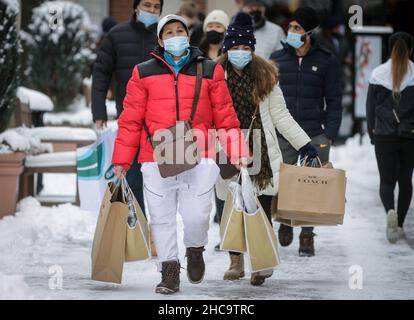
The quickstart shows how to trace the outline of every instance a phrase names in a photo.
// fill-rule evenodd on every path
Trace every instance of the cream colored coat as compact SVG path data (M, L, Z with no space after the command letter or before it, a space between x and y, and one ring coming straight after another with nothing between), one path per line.
M297 151L311 141L311 140L301 127L297 123L288 111L284 97L279 85L276 85L270 94L260 105L260 113L265 135L270 163L273 174L273 183L264 190L256 190L258 195L268 195L273 196L278 193L279 185L279 173L280 165L283 161L283 159L276 134L275 128L284 136ZM222 200L226 199L227 192L229 183L233 180L224 180L220 177L216 185L217 196Z

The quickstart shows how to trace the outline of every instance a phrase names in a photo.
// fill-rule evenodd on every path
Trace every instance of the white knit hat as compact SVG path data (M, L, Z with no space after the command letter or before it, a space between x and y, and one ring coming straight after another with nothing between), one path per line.
M216 22L221 24L225 27L226 31L230 22L229 16L222 10L215 10L208 14L208 15L205 19L203 27L204 32L206 32L206 29L209 23Z

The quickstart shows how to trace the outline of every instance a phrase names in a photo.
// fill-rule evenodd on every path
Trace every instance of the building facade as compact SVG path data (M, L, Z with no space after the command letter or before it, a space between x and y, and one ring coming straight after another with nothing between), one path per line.
M72 0L72 1L80 4L87 10L90 15L92 22L97 25L100 26L103 19L108 16L112 16L118 21L122 22L127 21L131 18L133 0ZM237 10L236 4L234 0L197 0L202 10L208 13L209 12L215 9L221 9L225 11L230 15L233 15ZM182 0L164 0L164 6L163 15L174 13L176 13L182 2Z

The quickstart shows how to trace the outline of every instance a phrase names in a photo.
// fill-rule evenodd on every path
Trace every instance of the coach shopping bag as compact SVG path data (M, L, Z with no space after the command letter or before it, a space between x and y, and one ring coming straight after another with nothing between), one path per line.
M120 284L122 281L123 266L125 259L125 251L128 214L128 207L121 186L110 183L109 183L103 199L96 228L92 249L92 280L116 283Z
M279 218L277 215L277 210L278 196L274 196L272 200L271 213L272 211L272 220L281 224L283 224L292 227L306 227L327 226L338 226L335 223L331 224L315 223L303 221L286 219Z
M344 220L345 208L346 176L345 171L337 169L321 168L302 166L297 166L282 164L280 170L280 177L277 214L276 215L278 219L301 221L307 222L315 224L342 225Z
M224 207L220 227L220 235L221 239L220 250L229 251L242 253L246 252L246 244L244 227L243 216L243 202L240 185L236 182L232 182L229 186L229 190L227 196Z

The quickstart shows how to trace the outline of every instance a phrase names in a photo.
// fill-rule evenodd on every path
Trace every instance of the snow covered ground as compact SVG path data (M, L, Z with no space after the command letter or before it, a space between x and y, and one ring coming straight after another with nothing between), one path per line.
M219 241L218 226L212 223L210 234L210 242L205 254L207 269L204 282L197 286L189 284L183 271L181 290L179 294L169 297L154 294L154 287L160 281L153 262L140 262L125 265L123 285L113 285L90 281L90 251L97 213L83 212L71 205L48 208L41 207L37 201L29 198L21 202L16 217L9 217L0 221L0 299L180 299L380 299L414 299L414 205L407 218L406 228L408 241L401 240L395 245L390 245L385 238L385 216L378 195L378 175L373 150L366 139L361 147L357 138L348 141L347 145L333 149L332 158L335 167L346 169L348 178L346 223L340 227L317 228L316 242L317 255L313 258L301 258L297 255L299 230L295 230L295 241L290 248L281 248L281 263L275 271L274 276L259 288L250 286L248 278L236 283L223 282L222 276L228 265L227 253L214 253L214 246ZM45 192L68 194L73 193L76 180L75 176L45 175ZM351 290L349 283L353 270L362 271L362 276L354 275L363 286L361 290ZM57 285L62 274L62 290L52 290ZM185 251L180 240L182 259Z

